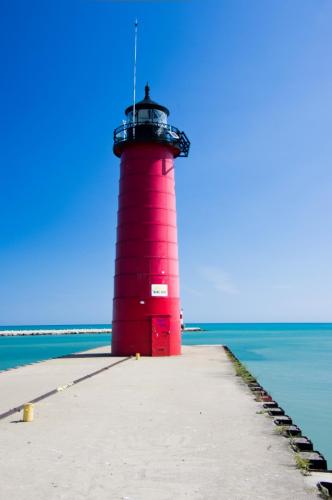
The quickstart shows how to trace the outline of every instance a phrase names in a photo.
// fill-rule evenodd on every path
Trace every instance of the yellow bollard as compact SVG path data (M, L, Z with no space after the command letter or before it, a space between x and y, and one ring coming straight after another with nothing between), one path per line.
M23 422L29 422L33 421L34 415L34 405L31 403L27 403L29 404L25 404L23 408Z
M140 358L140 353L136 353L136 360L139 360Z

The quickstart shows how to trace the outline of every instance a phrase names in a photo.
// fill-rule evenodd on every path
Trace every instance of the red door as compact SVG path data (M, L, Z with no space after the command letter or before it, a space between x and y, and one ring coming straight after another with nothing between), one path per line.
M170 318L166 316L158 316L156 317L152 317L152 356L169 356L170 346Z

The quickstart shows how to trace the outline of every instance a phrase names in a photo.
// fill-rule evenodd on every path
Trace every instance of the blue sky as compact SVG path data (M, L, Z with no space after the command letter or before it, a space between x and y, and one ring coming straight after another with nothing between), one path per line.
M332 118L332 4L330 0L293 0L289 2L257 0L118 1L68 0L46 1L0 0L2 14L0 22L0 108L1 118L0 173L0 324L100 323L111 322L118 177L118 159L112 155L112 131L123 120L123 110L132 100L133 21L139 17L138 71L138 97L143 96L144 83L150 81L152 98L171 108L170 123L186 131L192 143L190 158L177 160L176 173L182 302L186 321L332 321L332 142L331 138Z

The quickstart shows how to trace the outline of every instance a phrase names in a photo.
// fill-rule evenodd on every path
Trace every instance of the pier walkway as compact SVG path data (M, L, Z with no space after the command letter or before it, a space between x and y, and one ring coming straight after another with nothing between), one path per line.
M14 500L32 499L37 500L183 500L258 500L262 499L297 500L317 498L316 489L308 489L301 473L295 468L293 455L288 449L287 440L277 435L269 418L257 413L260 408L249 391L234 374L232 366L220 346L194 346L183 348L183 357L130 359L51 396L35 405L35 420L30 423L19 422L23 415L19 413L0 420L1 467L0 498ZM0 373L0 413L106 366L121 359L102 356L107 348L100 348L89 352L87 358L81 352L72 357L56 359Z

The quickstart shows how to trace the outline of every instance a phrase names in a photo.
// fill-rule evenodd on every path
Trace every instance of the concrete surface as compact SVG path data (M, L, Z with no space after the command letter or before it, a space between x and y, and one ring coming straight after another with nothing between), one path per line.
M312 488L316 486L318 482L324 481L332 483L332 473L328 471L324 472L320 472L316 471L318 472L312 472L306 476L305 477L305 482L307 486L307 487Z
M285 439L276 434L270 417L255 413L261 408L235 374L221 347L211 346L184 347L184 355L179 357L132 359L38 403L35 408L35 420L31 423L19 422L19 414L0 421L0 475L0 499L13 500L29 499L100 500L150 500L183 499L230 500L261 499L296 500L317 498L316 489L305 484L304 478L294 465L294 459ZM108 364L118 358L96 357L83 358L79 353L77 358L59 359L0 373L1 412ZM98 354L106 350L101 348L90 352Z

